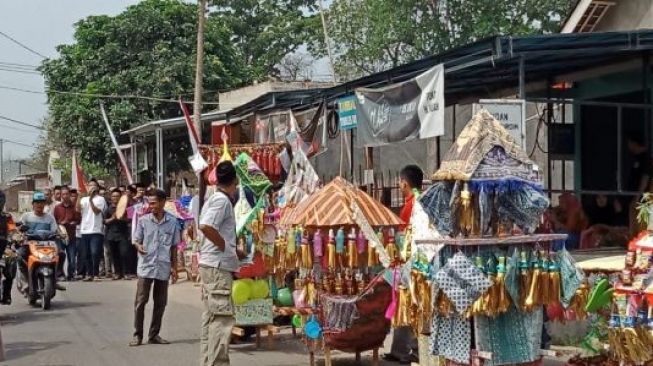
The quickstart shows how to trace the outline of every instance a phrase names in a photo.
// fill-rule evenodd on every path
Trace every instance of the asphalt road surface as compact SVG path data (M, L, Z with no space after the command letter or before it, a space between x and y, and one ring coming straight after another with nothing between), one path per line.
M170 341L171 345L145 345L138 347L127 347L133 332L133 307L136 281L112 281L106 280L101 282L85 283L80 282L66 283L68 291L58 293L53 301L51 310L45 311L29 306L23 298L14 293L13 305L0 307L0 324L7 360L0 365L15 366L64 366L199 365L199 331L201 308L199 289L187 281L171 286L161 336ZM308 357L302 344L291 336L287 329L275 337L275 342L272 350L264 348L257 350L253 344L234 345L231 351L232 365L282 366L308 365ZM353 355L335 353L334 366L352 366L356 364ZM149 326L151 301L146 310L145 333ZM371 355L363 355L363 364L371 364ZM391 363L381 362L381 366L398 365ZM388 350L391 336L385 341Z

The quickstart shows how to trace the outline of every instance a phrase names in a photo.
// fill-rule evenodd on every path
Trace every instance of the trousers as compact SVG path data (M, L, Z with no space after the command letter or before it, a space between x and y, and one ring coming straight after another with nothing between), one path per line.
M230 272L211 267L200 267L200 274L202 281L202 295L204 306L204 311L202 315L202 322L200 338L200 366L230 366L229 351L229 345L231 336L231 332L235 322L231 297L231 291L233 279L233 274Z
M101 234L82 234L82 235L79 247L80 260L84 261L80 275L94 277L98 276L100 261L103 255L103 248L104 236Z
M137 283L137 289L135 303L135 320L134 325L135 329L134 336L143 339L143 333L145 307L148 302L150 295L152 291L153 305L153 310L152 317L148 337L149 340L159 335L161 328L164 311L167 304L168 281L139 277Z
M412 327L408 326L394 328L393 334L393 338L391 346L391 354L396 357L400 359L405 359L412 353L417 354L416 350L418 347L417 340L413 332Z

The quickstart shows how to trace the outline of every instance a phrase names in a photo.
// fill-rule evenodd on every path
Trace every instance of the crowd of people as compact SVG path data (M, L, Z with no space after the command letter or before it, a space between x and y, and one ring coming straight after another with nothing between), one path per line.
M146 204L146 187L142 184L114 187L107 189L93 178L87 185L87 195L80 195L77 189L66 186L57 186L43 190L45 201L44 211L53 217L58 227L64 229L60 233L65 240L59 240L60 251L64 260L60 261L57 275L59 280L74 281L78 280L91 281L101 278L117 280L130 280L136 277L137 253L135 247L131 245L133 214L141 212ZM118 217L118 204L122 197L126 197L127 207Z

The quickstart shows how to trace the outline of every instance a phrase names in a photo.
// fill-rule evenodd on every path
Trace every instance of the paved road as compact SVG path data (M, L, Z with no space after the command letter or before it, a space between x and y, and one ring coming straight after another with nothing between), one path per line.
M199 347L198 340L201 309L199 298L199 289L184 281L170 287L169 302L165 315L162 336L173 343L169 345L149 345L133 348L126 346L131 339L133 316L133 301L136 281L104 281L93 283L67 283L68 291L58 293L50 311L45 312L29 306L23 299L14 294L14 304L0 307L0 321L7 359L2 365L57 366L186 365L197 365ZM257 365L274 366L307 365L308 359L299 341L292 338L287 331L278 336L273 350L256 350L252 344L236 345L232 353L232 365L249 365L254 361ZM354 365L346 357L335 364L341 366ZM149 324L150 307L147 308L146 331Z
M170 287L169 302L164 320L162 336L173 343L169 345L149 345L133 348L126 346L131 339L133 315L133 299L136 281L104 281L92 283L67 283L68 291L58 293L51 310L46 312L31 307L20 297L14 294L14 305L0 307L0 321L7 359L2 365L13 366L101 366L154 365L196 365L198 357L198 339L201 309L198 289L186 281ZM273 350L256 350L252 344L237 345L232 348L232 365L236 366L252 364L266 366L308 365L308 358L301 343L285 331L278 336ZM352 366L356 364L351 355L336 354L334 365L339 366ZM146 321L146 331L149 324L149 306ZM382 362L382 366L396 365ZM370 364L368 355L366 364Z

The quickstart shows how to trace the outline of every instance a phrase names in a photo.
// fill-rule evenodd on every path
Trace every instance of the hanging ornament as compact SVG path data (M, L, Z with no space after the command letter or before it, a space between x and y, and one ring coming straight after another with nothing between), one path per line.
M315 257L322 257L323 255L323 244L320 229L317 229L313 237L313 250Z
M355 230L356 229L352 228L347 240L347 257L348 267L352 269L358 267L358 261L356 243L356 235Z
M333 229L329 229L329 238L327 246L327 257L328 269L332 271L336 269L336 246L335 239L333 231Z

